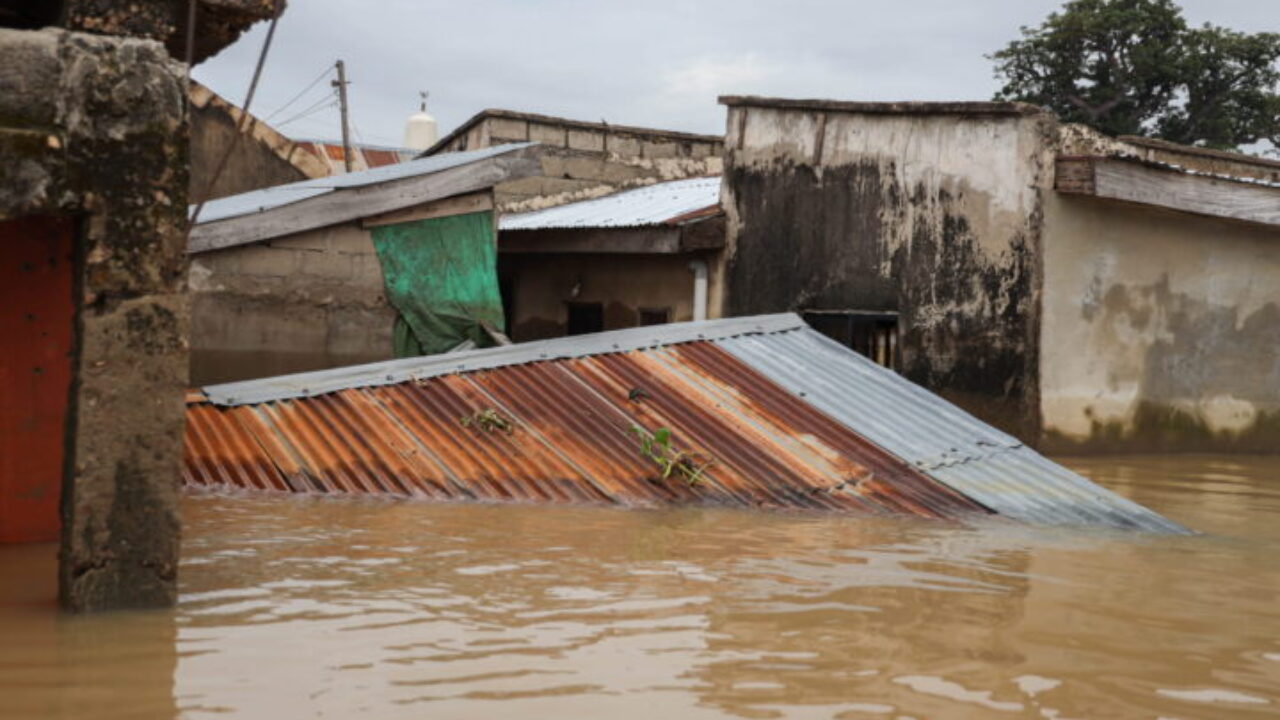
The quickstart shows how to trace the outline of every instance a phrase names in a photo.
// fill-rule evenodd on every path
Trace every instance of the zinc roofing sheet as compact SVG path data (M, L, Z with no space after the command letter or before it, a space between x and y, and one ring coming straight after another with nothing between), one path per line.
M702 342L515 365L379 386L354 388L314 396L227 408L197 401L189 406L184 479L189 486L346 494L376 494L437 499L615 504L626 506L693 504L841 511L860 515L953 518L989 514L985 508L938 484L781 389L711 343ZM692 481L678 471L664 478L662 466L644 453L633 428L670 430L673 449L703 471ZM462 422L490 412L509 427Z
M258 213L342 189L366 186L430 174L501 155L530 146L535 143L517 143L464 152L446 153L366 170L265 188L206 202L198 219L197 225Z
M671 181L625 191L599 198L571 203L542 210L504 215L499 222L502 231L554 229L642 227L668 223L691 213L715 207L719 205L720 177L712 177Z
M211 387L189 399L185 474L187 485L336 493L373 493L448 499L538 502L591 502L628 505L695 503L830 510L858 514L961 518L994 513L1026 522L1185 532L1179 525L1086 480L897 375L808 329L798 317L789 314L655 326ZM650 433L667 427L674 451L706 470L698 483L667 477L641 450L635 427ZM510 429L461 422L492 410Z
M1037 453L1017 439L986 424L952 404L812 330L727 338L718 345L789 391L804 397L815 407L931 477L1006 517L1038 524L1109 526L1159 532L1186 532L1181 526L1092 482Z

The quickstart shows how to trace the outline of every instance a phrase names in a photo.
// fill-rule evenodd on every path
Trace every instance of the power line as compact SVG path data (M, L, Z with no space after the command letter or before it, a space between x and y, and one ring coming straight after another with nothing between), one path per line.
M331 97L324 97L314 103L306 109L281 122L275 123L275 127L280 128L297 120L314 114L320 111L336 105L338 101Z
M278 115L302 97L313 88L331 72L332 66L326 66L319 75L291 99L263 118L265 122Z

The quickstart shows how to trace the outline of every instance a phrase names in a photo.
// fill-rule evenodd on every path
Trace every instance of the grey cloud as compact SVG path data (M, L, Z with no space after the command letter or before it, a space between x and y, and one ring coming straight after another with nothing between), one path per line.
M987 99L996 87L986 55L1016 36L1019 26L1037 23L1061 4L1058 0L851 0L847 1L653 0L641 3L600 0L474 0L465 3L404 0L294 0L281 21L254 111L264 116L277 109L338 56L349 66L354 123L365 142L398 145L405 118L416 109L418 89L431 90L431 110L445 132L482 108L494 107L699 132L722 132L724 112L716 103L717 94L740 93L856 99ZM240 104L266 29L261 25L218 56L195 68L195 77ZM1183 0L1188 19L1251 31L1276 30L1275 0ZM280 128L294 137L338 137L337 111L327 109ZM320 86L273 120L279 122L324 96Z

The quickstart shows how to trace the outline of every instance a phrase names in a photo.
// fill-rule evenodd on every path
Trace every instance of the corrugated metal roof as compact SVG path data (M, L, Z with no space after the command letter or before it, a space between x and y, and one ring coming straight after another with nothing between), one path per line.
M504 215L499 222L502 231L553 229L638 227L664 224L698 211L719 206L720 177L698 178L666 182L626 191L595 199L577 202L537 211Z
M1037 453L1018 440L986 424L952 404L812 330L730 338L718 343L728 352L876 444L917 467L921 471L1004 516L1032 523L1094 525L1168 532L1183 532L1180 526L1093 483Z
M201 212L197 225L258 213L345 188L360 187L431 174L529 147L535 143L520 143L504 145L473 151L443 154L356 172L308 180L266 188L208 201Z
M186 481L189 485L338 493L369 493L444 499L538 502L587 502L636 506L687 503L749 507L823 509L870 515L908 514L936 518L986 514L986 509L941 486L779 388L711 344L701 343L524 364L382 386L343 390L314 397L226 408L200 402L191 406L187 430ZM660 467L641 452L633 427L670 429L674 447L708 466L695 483L677 473L664 479ZM461 419L489 411L512 428L464 427Z
M412 161L420 152L410 149L363 144L352 145L353 172ZM340 142L321 140L297 140L298 143L311 152L329 167L331 174L345 174L344 148Z
M808 329L798 317L790 314L648 327L204 388L204 395L189 398L185 479L189 485L322 492L362 492L449 499L609 503L636 505L692 502L742 506L823 509L862 514L902 514L954 518L994 512L1022 521L1180 532L1183 528L1074 474L897 375ZM641 454L634 427L671 429L674 448L708 465L700 483L661 477L654 461ZM460 419L488 412L513 429L464 427Z

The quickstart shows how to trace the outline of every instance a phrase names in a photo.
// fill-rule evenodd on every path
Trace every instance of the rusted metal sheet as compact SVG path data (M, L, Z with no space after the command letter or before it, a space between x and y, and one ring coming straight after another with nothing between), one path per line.
M314 396L230 407L215 406L197 394L190 398L185 480L190 486L403 496L443 500L470 499L497 502L588 503L642 506L693 504L825 510L871 515L907 514L935 518L988 513L984 507L935 482L825 416L707 341L675 346L545 360L377 386L349 388ZM669 429L675 451L691 454L705 469L693 483L677 472L663 479L661 464L642 453L635 429ZM511 427L464 426L463 419L489 412Z
M75 302L74 219L49 216L33 216L0 222L0 335L4 340L4 357L0 359L0 543L49 541L59 537L59 506L65 459L65 427L68 417L74 348Z
M651 326L207 387L189 396L188 484L200 486L290 489L296 492L361 493L503 502L568 502L630 505L702 504L948 518L995 514L1018 521L1183 533L1187 529L1081 477L918 386L808 328L796 314L782 314ZM668 476L642 451L633 429L670 431L674 449L708 465L695 483ZM461 420L485 412L512 428L464 426Z

